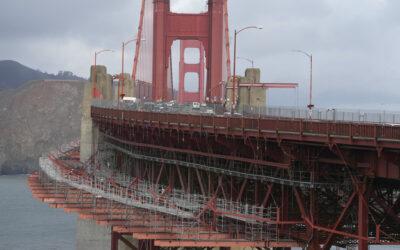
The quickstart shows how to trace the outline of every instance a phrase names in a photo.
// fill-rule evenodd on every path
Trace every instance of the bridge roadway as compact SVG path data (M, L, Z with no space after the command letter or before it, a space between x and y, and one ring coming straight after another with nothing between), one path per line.
M170 113L161 111L155 112L115 108L104 108L92 106L91 116L96 120L105 119L111 120L116 123L121 122L136 124L141 124L159 128L174 129L183 131L225 135L243 137L255 137L267 139L286 140L316 143L349 145L353 146L368 147L373 147L379 149L400 149L400 125L372 123L340 122L318 120L296 119L290 119L260 116L216 115L196 113L190 114L186 113Z
M318 147L341 148L341 150L348 149L349 152L367 152L369 156L364 161L372 162L371 157L376 155L373 169L377 177L396 179L400 179L400 171L398 157L400 150L400 125L359 122L338 122L322 120L294 119L250 115L246 116L230 115L216 115L200 113L178 113L159 111L151 111L113 107L105 107L91 106L91 116L95 122L124 126L129 125L162 130L173 130L191 134L196 133L218 136L230 137L238 139L256 138L258 140L273 141L280 145L283 141L301 145L314 145ZM350 164L339 151L339 160L327 159L333 163L345 165Z

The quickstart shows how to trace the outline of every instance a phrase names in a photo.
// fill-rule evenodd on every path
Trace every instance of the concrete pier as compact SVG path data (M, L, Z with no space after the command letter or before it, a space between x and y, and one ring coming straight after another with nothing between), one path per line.
M91 83L87 83L84 87L84 91L82 103L82 114L81 123L80 146L80 158L81 162L85 162L91 157L92 153L92 145L93 131L92 133L93 127L92 120L90 114L90 108L92 100L92 85Z
M132 79L130 74L124 74L124 92L125 96L130 97L135 97L135 84Z
M76 247L76 250L110 250L112 242L112 228L109 226L101 226L97 225L95 221L78 219L77 222ZM132 248L128 247L122 240L118 240L118 250L132 250ZM133 237L129 236L122 236L126 240L130 242L134 246L138 249L138 241L133 239Z
M98 226L95 221L78 219L77 222L76 246L76 250L109 250L111 245L111 228L103 226Z
M239 87L239 110L241 111L243 108L243 106L247 106L258 107L262 106L263 108L266 104L266 96L267 90L265 88ZM250 68L245 70L245 76L239 79L239 84L243 84L260 83L260 78L261 74L260 69L256 68Z
M94 126L90 115L91 105L93 99L92 94L93 88L94 66L91 66L91 78L90 83L85 84L82 105L82 116L81 125L80 148L80 161L84 162L90 159L90 158L96 150L101 140L99 133L98 128ZM100 226L95 223L95 221L78 219L77 222L77 235L76 250L109 250L112 243L112 227ZM105 66L98 65L96 72L96 87L100 92L103 100L112 100L116 97L113 91L112 80L112 76L107 74L107 70ZM125 80L126 90L125 88L125 93L133 93L134 85L128 73ZM118 250L126 250L131 249L120 240L118 240ZM133 245L137 246L137 241L130 236L122 236Z
M108 74L107 73L107 69L106 67L101 65L97 65L95 70L94 66L91 66L90 73L91 71L90 77L90 81L91 83L95 82L97 90L102 94L102 99L107 100L111 100L112 98L112 76Z
M98 145L98 131L93 126L90 114L90 110L91 104L93 100L93 76L95 82L96 88L101 94L103 100L113 100L112 81L112 76L107 73L107 68L101 65L97 65L95 71L92 65L91 70L90 83L86 84L84 88L84 93L82 103L82 116L81 125L80 148L80 159L82 163L90 159L91 155L96 151L96 145Z
M242 112L244 106L263 107L266 105L267 97L267 89L263 88L249 87L239 87L239 89L235 89L235 93L237 100L236 99L237 107L236 111ZM247 68L244 76L238 76L238 80L239 86L242 84L260 83L260 79L261 73L260 69L256 68ZM228 88L226 92L226 97L227 99L226 106L228 109L231 107L232 97L232 82L228 82Z

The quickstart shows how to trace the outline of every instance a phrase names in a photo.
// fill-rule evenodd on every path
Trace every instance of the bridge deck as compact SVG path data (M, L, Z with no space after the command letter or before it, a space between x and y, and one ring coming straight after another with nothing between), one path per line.
M92 118L96 121L111 122L117 124L134 124L153 127L161 129L171 129L189 132L194 132L225 135L240 137L256 137L265 139L286 140L314 143L351 145L365 147L373 147L379 149L400 149L400 126L387 124L325 121L321 120L293 119L285 119L273 117L266 117L219 115L213 115L197 113L190 114L182 113L171 113L159 111L145 111L116 108L105 108L92 106L91 112Z

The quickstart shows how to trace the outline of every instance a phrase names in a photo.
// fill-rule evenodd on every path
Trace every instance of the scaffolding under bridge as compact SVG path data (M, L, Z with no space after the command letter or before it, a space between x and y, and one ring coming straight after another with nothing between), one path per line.
M112 225L116 232L125 233L130 230L134 237L144 238L136 227L142 228L149 235L159 238L165 236L169 239L174 238L181 247L185 240L189 244L215 244L228 247L239 246L257 247L274 246L301 246L298 242L293 241L279 234L277 226L280 222L277 213L277 208L272 206L267 207L257 206L235 201L220 198L216 195L208 196L187 192L183 190L149 182L145 180L125 174L117 170L106 160L109 154L103 150L103 155L96 155L98 160L86 163L79 162L73 157L77 150L76 142L40 158L40 171L29 178L29 182L34 196L54 207L63 208L69 212L78 212L81 218L94 220L103 225ZM157 241L158 246L165 246L165 242Z

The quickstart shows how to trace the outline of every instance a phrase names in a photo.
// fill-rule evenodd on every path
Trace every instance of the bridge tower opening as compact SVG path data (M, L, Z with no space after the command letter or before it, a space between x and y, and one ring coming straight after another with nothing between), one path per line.
M205 69L205 51L203 46L201 42L194 40L182 40L180 43L179 75L179 79L178 102L181 104L191 102L201 102L201 103L205 101L204 95ZM193 60L189 60L190 57Z

